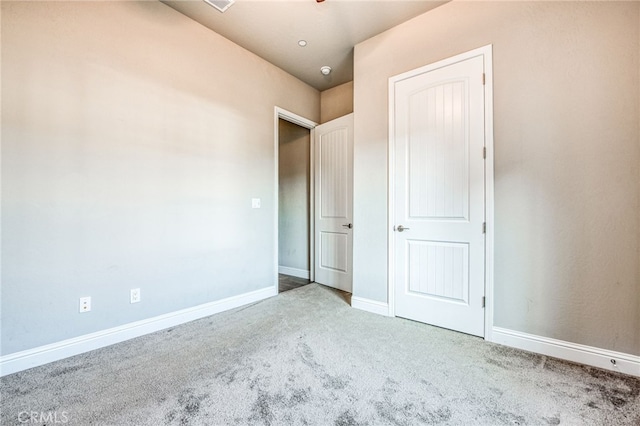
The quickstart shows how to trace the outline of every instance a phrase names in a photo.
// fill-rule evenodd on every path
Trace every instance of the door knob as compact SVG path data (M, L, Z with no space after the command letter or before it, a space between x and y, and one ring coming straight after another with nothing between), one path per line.
M350 223L346 224L343 224L342 227L348 228L350 229L354 226Z
M402 225L398 225L396 228L397 231L399 232L403 232L404 230L408 230L411 228L407 228Z

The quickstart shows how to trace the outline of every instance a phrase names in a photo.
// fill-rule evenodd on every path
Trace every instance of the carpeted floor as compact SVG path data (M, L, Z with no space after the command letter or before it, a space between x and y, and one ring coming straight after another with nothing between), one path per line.
M35 424L57 424L90 425L404 425L433 424L472 425L640 425L640 380L484 342L477 338L397 318L386 318L350 308L345 294L313 283L261 302L37 368L4 377L0 381L2 425Z

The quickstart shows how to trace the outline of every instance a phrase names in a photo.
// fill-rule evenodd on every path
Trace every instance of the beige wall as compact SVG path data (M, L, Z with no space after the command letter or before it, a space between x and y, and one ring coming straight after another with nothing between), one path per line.
M353 82L349 82L321 92L321 124L343 116L353 112Z
M635 2L452 2L356 46L354 78L355 136L354 162L355 223L359 224L354 243L354 296L386 302L387 288L387 137L388 121L387 86L389 77L484 45L493 44L495 157L495 326L632 354L640 356L640 266L639 103L639 3Z
M274 106L278 106L318 122L320 116L318 91L161 3L157 2L2 2L2 335L2 354L7 354L275 285L275 211ZM79 315L78 297L92 296L93 311ZM134 305L129 303L129 289L141 288L142 301ZM262 198L262 209L251 209L251 198Z
M310 265L309 249L310 245L309 235L310 229L309 223L310 195L310 130L284 120L279 119L279 211L278 215L279 225L279 266L297 269L301 271L309 271Z

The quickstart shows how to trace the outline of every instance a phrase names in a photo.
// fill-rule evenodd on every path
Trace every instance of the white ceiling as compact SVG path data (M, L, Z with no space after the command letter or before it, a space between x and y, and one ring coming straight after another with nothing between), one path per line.
M324 90L353 80L353 48L356 44L440 5L446 1L416 0L327 0L319 4L314 0L238 0L223 13L201 0L161 0L166 4L203 25L279 67L319 90ZM320 68L325 65L332 67L332 73L328 76L321 75ZM309 43L304 48L297 46L301 38Z

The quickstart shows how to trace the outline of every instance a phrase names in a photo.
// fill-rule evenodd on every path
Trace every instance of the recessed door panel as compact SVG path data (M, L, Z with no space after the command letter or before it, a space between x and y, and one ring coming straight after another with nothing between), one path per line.
M407 291L420 296L434 298L440 301L468 305L469 299L468 254L469 256L468 244L464 243L439 242L435 241L416 241L408 240L407 244L408 258L408 269Z
M344 234L327 232L320 232L320 244L321 248L320 265L323 268L343 273L347 273L347 265L348 235Z
M344 142L348 139L348 128L341 127L320 135L320 194L321 198L320 202L322 218L339 218L346 219L349 212L348 203L349 205L347 182L347 175L349 171L349 157L348 152L349 148L349 144Z
M469 166L468 107L466 98L468 91L468 78L437 84L409 95L407 131L408 154L409 216L413 218L445 218L463 220L468 220L469 196Z

